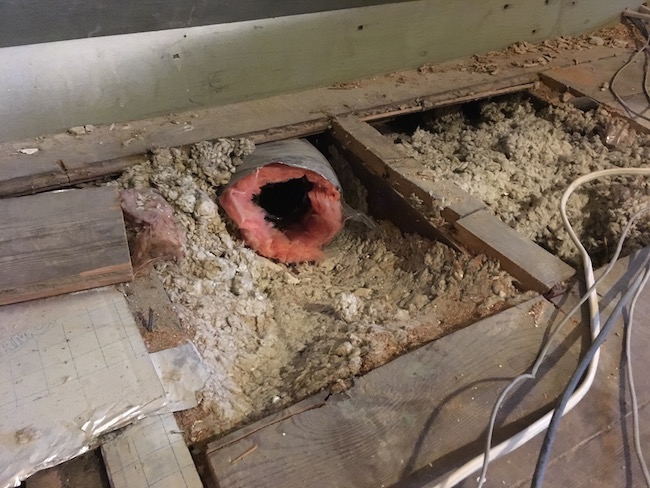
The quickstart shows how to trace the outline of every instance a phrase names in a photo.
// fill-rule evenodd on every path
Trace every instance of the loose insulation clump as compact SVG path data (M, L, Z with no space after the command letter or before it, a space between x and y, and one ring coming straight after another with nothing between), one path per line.
M647 165L650 158L650 138L626 128L617 127L611 116L602 109L583 111L569 104L536 109L531 100L521 94L494 101L480 102L477 110L470 111L457 108L425 118L413 133L403 133L399 129L387 135L409 155L423 162L432 178L449 180L486 203L493 212L517 231L574 265L580 264L576 250L562 224L559 209L560 196L572 180L580 176L596 170ZM568 214L571 222L596 264L602 264L610 257L629 216L650 202L650 185L645 177L620 177L614 179L594 181L579 189L569 201ZM625 244L624 254L650 244L650 220L646 216L636 224Z

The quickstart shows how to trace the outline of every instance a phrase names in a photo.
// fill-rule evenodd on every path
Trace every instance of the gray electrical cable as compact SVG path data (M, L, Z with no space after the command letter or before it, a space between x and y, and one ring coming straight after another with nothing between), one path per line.
M634 118L636 116L646 121L650 121L650 117L645 116L641 113L634 110L624 101L616 91L614 87L615 82L619 74L634 62L639 55L647 50L650 45L650 37L637 25L633 23L641 33L646 40L644 44L630 56L626 63L617 70L612 77L609 84L609 89L611 93L622 107L624 108L630 118ZM645 90L645 79L643 84Z
M526 379L535 379L538 372L547 354L554 339L570 319L581 307L588 299L592 292L598 285L610 272L614 266L621 252L623 244L634 222L642 215L650 210L650 206L646 206L634 214L629 220L620 237L614 254L607 267L603 273L587 291L578 302L566 315L551 334L532 367L530 373L526 373L518 376L511 381L502 392L498 398L493 408L488 427L485 453L481 472L478 483L478 488L482 488L486 480L487 471L490 461L490 451L492 447L492 440L498 412L506 397L513 388L522 381Z
M592 363L595 356L613 328L616 322L621 315L625 306L638 291L644 287L650 277L650 268L648 264L650 260L650 255L642 263L643 271L635 277L631 285L617 303L605 325L597 336L574 372L553 413L552 419L548 426L540 451L532 481L531 488L541 488L553 445L565 408L585 371Z
M633 368L631 356L631 343L634 315L634 311L637 300L641 293L650 274L648 274L641 286L637 291L633 298L629 308L628 321L626 328L626 335L625 339L626 343L625 348L627 376L632 404L633 427L634 445L636 454L642 470L647 487L650 488L650 472L644 457L641 444L640 435L638 408L638 403L633 375Z

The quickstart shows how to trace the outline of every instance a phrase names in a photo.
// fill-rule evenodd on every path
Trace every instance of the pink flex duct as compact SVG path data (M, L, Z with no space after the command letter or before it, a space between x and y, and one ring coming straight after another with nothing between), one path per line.
M331 242L343 226L343 215L339 181L327 160L315 147L303 140L294 139L260 145L239 167L219 199L221 205L240 230L246 244L265 257L288 263L316 261L323 257L322 247Z

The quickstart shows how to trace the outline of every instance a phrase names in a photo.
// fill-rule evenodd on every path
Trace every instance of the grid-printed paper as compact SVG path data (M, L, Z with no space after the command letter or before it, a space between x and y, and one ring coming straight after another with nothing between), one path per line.
M112 488L202 488L202 484L189 451L180 433L173 414L170 413L147 418L126 428L115 438L102 445L102 451Z
M129 423L140 416L162 410L166 401L163 389L124 297L112 287L0 307L0 439L0 487L12 486L36 471L71 458L86 450L98 435Z

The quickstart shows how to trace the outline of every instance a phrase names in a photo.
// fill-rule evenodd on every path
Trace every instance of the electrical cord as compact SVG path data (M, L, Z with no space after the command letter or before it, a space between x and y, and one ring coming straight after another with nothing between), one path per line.
M618 102L625 110L630 118L638 117L646 121L650 121L650 117L645 116L641 113L634 110L629 106L615 90L614 85L620 73L632 64L641 53L645 52L650 44L650 37L648 37L644 45L632 54L625 64L622 65L614 74L611 79L609 86L610 93L615 97Z
M559 402L554 411L542 445L530 488L541 488L553 443L555 439L561 418L568 402L589 365L593 363L593 359L615 325L622 312L625 305L629 302L631 297L635 295L643 288L650 277L650 268L646 266L650 261L650 255L644 261L645 270L638 275L617 305L601 331L596 338L573 374Z
M594 282L593 269L590 257L568 220L566 206L569 196L580 186L597 178L612 176L650 175L650 168L617 168L598 171L581 176L572 183L563 194L560 205L561 216L566 229L574 243L578 248L582 256L585 267L585 279L590 289ZM540 454L531 486L541 486L536 484L536 478L543 479L544 470L546 464L542 458L549 456L553 438L549 438L549 432L553 423L553 429L557 429L561 417L570 410L569 401L574 397L573 392L584 371L577 377L576 384L570 393L568 386L557 408L552 412L551 421L547 423L548 429ZM592 334L593 342L598 342L600 335L600 318L596 293L592 291L589 304L592 320ZM596 373L599 357L599 347L596 347L589 362L581 362L579 368L584 364L584 369L588 368L587 377L580 388L588 381L589 389ZM546 448L545 444L550 444Z
M589 291L586 295L589 307L592 341L596 338L600 330L600 320L597 296L594 285L595 281L591 259L569 222L566 212L566 204L571 194L580 186L594 179L605 176L628 175L650 175L650 168L635 168L617 169L599 171L585 175L577 179L565 190L560 203L561 216L566 230L582 256L585 275L585 281ZM429 483L422 488L451 488L470 476L482 467L486 457L494 459L510 453L530 440L545 430L550 422L553 412L550 412L510 438L487 450L485 454L477 456L439 482ZM582 400L592 385L597 369L599 353L597 349L588 368L586 377L570 398L565 406L564 413L569 411ZM480 476L479 483L484 478Z
M641 286L637 291L633 298L629 308L628 323L626 328L625 347L627 377L630 390L630 394L632 402L633 431L635 451L645 479L646 485L650 488L650 473L642 451L640 436L638 403L633 375L633 366L631 356L631 349L632 331L634 320L634 312L637 300L640 295L643 288Z
M492 412L488 428L485 453L481 473L479 477L478 488L482 488L485 481L490 459L490 453L494 429L498 412L510 391L519 383L526 379L536 379L537 374L555 338L572 317L582 306L588 299L591 294L597 287L607 276L613 268L619 257L625 240L633 224L641 215L650 210L650 206L647 206L637 212L630 218L623 231L620 237L614 254L607 267L601 275L585 293L574 307L567 312L564 318L556 327L547 340L545 345L539 354L529 373L522 374L512 380L499 396Z
M646 53L646 64L647 62L647 50L650 45L650 36L647 29L642 21L628 17L628 19L639 31L646 40L644 44L632 54L624 64L615 72L610 81L609 86L610 92L625 110L630 118L638 117L646 121L650 122L650 118L632 109L615 90L614 85L620 73L632 64L641 53ZM646 86L647 68L644 72L643 86L646 97L648 97L647 84Z

